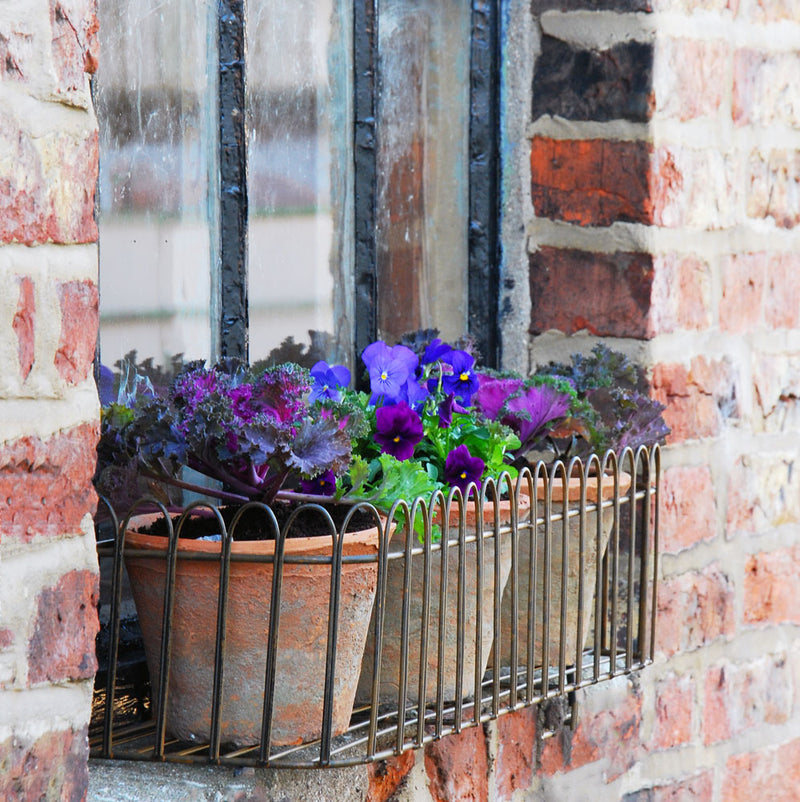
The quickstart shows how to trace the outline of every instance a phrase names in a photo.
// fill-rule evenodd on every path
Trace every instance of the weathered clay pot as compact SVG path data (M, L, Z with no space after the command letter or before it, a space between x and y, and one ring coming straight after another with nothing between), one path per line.
M491 503L484 507L483 572L483 594L477 598L477 542L465 544L465 583L463 673L461 688L457 692L459 547L458 540L458 510L450 513L450 544L447 548L447 579L443 634L443 700L452 701L460 694L461 699L474 697L476 659L483 676L494 638L495 558L495 538L485 536L493 532L494 509ZM381 656L379 702L390 704L398 704L402 662L401 658L402 610L406 557L388 560L387 585ZM419 679L423 626L424 554L413 555L409 590L408 642L406 702L414 704L419 700ZM427 704L435 703L440 659L438 650L441 577L443 550L437 547L431 554L429 609L425 696ZM356 700L358 704L370 704L374 674L375 620L374 614L366 645ZM502 594L511 566L511 531L500 534L500 583L496 594ZM406 529L399 527L389 544L389 555L404 555L406 547ZM500 523L505 527L511 522L510 501L501 501L500 506ZM475 531L474 504L470 503L466 511L466 536ZM476 653L477 611L481 611L481 654ZM527 499L522 502L524 510L529 506Z
M530 617L535 599L534 652L534 666L540 668L543 662L543 617L545 613L545 525L539 525L534 533L536 554L536 570L534 596L530 594L531 528L524 528L522 519L517 544L517 667L524 668L529 660L527 651ZM586 485L586 505L591 508L585 513L581 652L585 647L589 633L595 599L598 552L601 559L606 550L614 520L614 506L601 509L599 553L597 538L597 482L590 478ZM579 587L581 571L580 550L580 516L568 518L567 539L566 601L563 609L566 620L565 654L566 664L574 664L577 654L579 606ZM550 560L549 565L550 591L547 615L549 619L549 666L558 666L561 640L562 592L564 530L561 519L550 523ZM503 597L501 633L499 644L502 665L510 664L510 647L513 628L512 601L513 588L509 581ZM553 482L551 513L557 515L563 512L564 484L559 478ZM580 478L572 477L568 486L568 510L578 511L580 502ZM540 478L537 488L539 518L545 515L545 482ZM614 494L614 480L606 476L602 486L602 500L612 499ZM621 497L628 491L632 480L629 474L620 472L619 493ZM523 495L527 489L524 483L520 488Z
M272 745L298 744L321 736L330 593L330 564L283 564L272 736ZM167 730L181 740L207 741L210 737L220 560L195 561L181 558L198 553L220 555L221 543L180 538L178 545L167 710ZM231 561L223 677L221 741L244 746L260 742L273 570L272 563ZM333 699L332 734L340 734L349 726L357 680L376 589L377 562L343 564ZM128 531L125 542L126 563L137 608L154 695L158 693L167 538ZM285 556L331 555L331 537L287 538ZM378 555L378 529L344 535L343 555ZM233 555L273 555L274 541L232 542ZM131 549L146 549L158 554L158 559L126 554ZM134 528L144 526L140 519L133 519Z

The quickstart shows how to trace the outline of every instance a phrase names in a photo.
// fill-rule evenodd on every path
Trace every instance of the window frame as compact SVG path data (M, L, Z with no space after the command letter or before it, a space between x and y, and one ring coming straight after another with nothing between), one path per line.
M502 352L499 324L501 158L500 153L500 0L471 0L469 165L468 278L468 329L487 367L500 367ZM211 296L212 338L218 356L248 359L247 228L248 224L247 137L244 111L246 80L245 47L247 19L246 0L218 0L218 82L219 128L218 132L219 214L217 249L218 274L212 278ZM378 297L376 219L377 185L377 144L380 133L376 125L379 0L353 0L353 78L354 240L353 293L355 313L352 349L356 355L376 338Z

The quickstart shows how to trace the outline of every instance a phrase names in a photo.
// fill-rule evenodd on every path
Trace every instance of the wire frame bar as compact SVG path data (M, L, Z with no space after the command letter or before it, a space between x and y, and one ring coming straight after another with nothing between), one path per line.
M364 503L348 510L342 521L321 505L303 505L280 523L276 509L250 503L233 514L198 501L176 516L154 500L143 499L122 517L104 501L101 507L115 535L98 539L98 550L108 568L105 636L109 643L97 685L90 738L93 757L296 768L356 765L386 758L520 709L640 669L654 661L659 539L660 450L658 446L547 466L540 464L476 488L396 503L386 516ZM145 593L157 606L156 636L146 630L140 609L144 650L137 652L140 671L146 660L151 682L136 716L131 716L130 665L124 634L136 623L123 618L129 581L138 610ZM234 711L231 690L240 691L241 572L246 565L257 571L265 599L246 599L257 618L244 638L260 676L252 703ZM196 620L186 578L204 572L214 607L211 617ZM238 536L256 516L272 541L252 554ZM194 520L213 520L216 534L197 551L186 545ZM285 698L288 679L306 666L321 686L297 691L298 698ZM187 628L208 629L211 647L180 654ZM187 729L178 721L197 699L206 700L205 724ZM317 701L311 728L292 730L294 709ZM146 591L138 587L142 563L158 568L158 583ZM310 601L312 587L323 596L318 606L300 614L300 631L294 631L295 607ZM132 534L155 517L162 520L165 538ZM313 518L322 532L297 543L298 526ZM206 661L194 685L176 677ZM359 624L350 616L355 602L363 609ZM361 520L367 534L347 531Z

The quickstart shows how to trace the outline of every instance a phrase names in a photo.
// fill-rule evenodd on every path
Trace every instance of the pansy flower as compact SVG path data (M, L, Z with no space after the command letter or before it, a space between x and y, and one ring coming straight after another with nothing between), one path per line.
M472 457L467 446L463 444L450 451L445 461L444 481L452 486L458 487L462 493L466 493L467 488L471 482L479 486L485 466L484 460L477 457Z
M461 398L464 405L469 405L473 394L478 390L479 384L478 377L473 368L475 362L474 357L465 351L459 350L453 350L442 357L442 361L451 366L453 372L445 374L442 378L442 390L448 394L452 393Z
M367 347L362 354L363 361L367 368L369 374L372 393L372 403L382 398L385 403L394 403L401 399L404 386L409 379L414 377L415 371L419 363L418 357L407 347L399 345L390 348L382 341L376 341Z
M380 445L383 452L391 454L401 461L409 459L413 456L414 448L423 438L423 426L419 415L405 402L401 401L395 405L380 407L376 410L376 432L373 439Z
M346 367L339 365L330 366L324 361L318 361L309 371L314 383L308 400L313 403L319 400L326 400L337 402L341 401L341 389L347 387L350 381L350 372Z
M336 478L332 470L328 470L323 473L310 480L301 480L300 487L302 493L312 495L327 496L331 496L335 493L336 485Z

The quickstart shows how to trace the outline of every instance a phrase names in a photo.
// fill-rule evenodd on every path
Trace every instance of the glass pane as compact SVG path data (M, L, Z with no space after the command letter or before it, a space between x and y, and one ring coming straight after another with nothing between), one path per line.
M378 301L379 335L393 341L407 331L434 326L449 340L467 331L468 208L469 60L471 4L440 0L381 0L379 4L378 189Z
M308 344L310 330L330 333L321 349L326 356L346 362L352 343L352 215L351 120L352 96L350 68L352 8L347 0L250 0L248 7L247 117L249 128L249 244L248 254L250 342L251 361L262 358L288 336Z
M157 363L167 364L169 355L183 352L188 359L210 356L209 298L213 210L210 200L216 194L209 189L209 158L215 163L216 101L215 76L216 4L213 0L99 0L100 37L103 56L95 81L95 97L100 129L100 171L99 184L101 359L108 366L134 348L141 358L153 357Z

